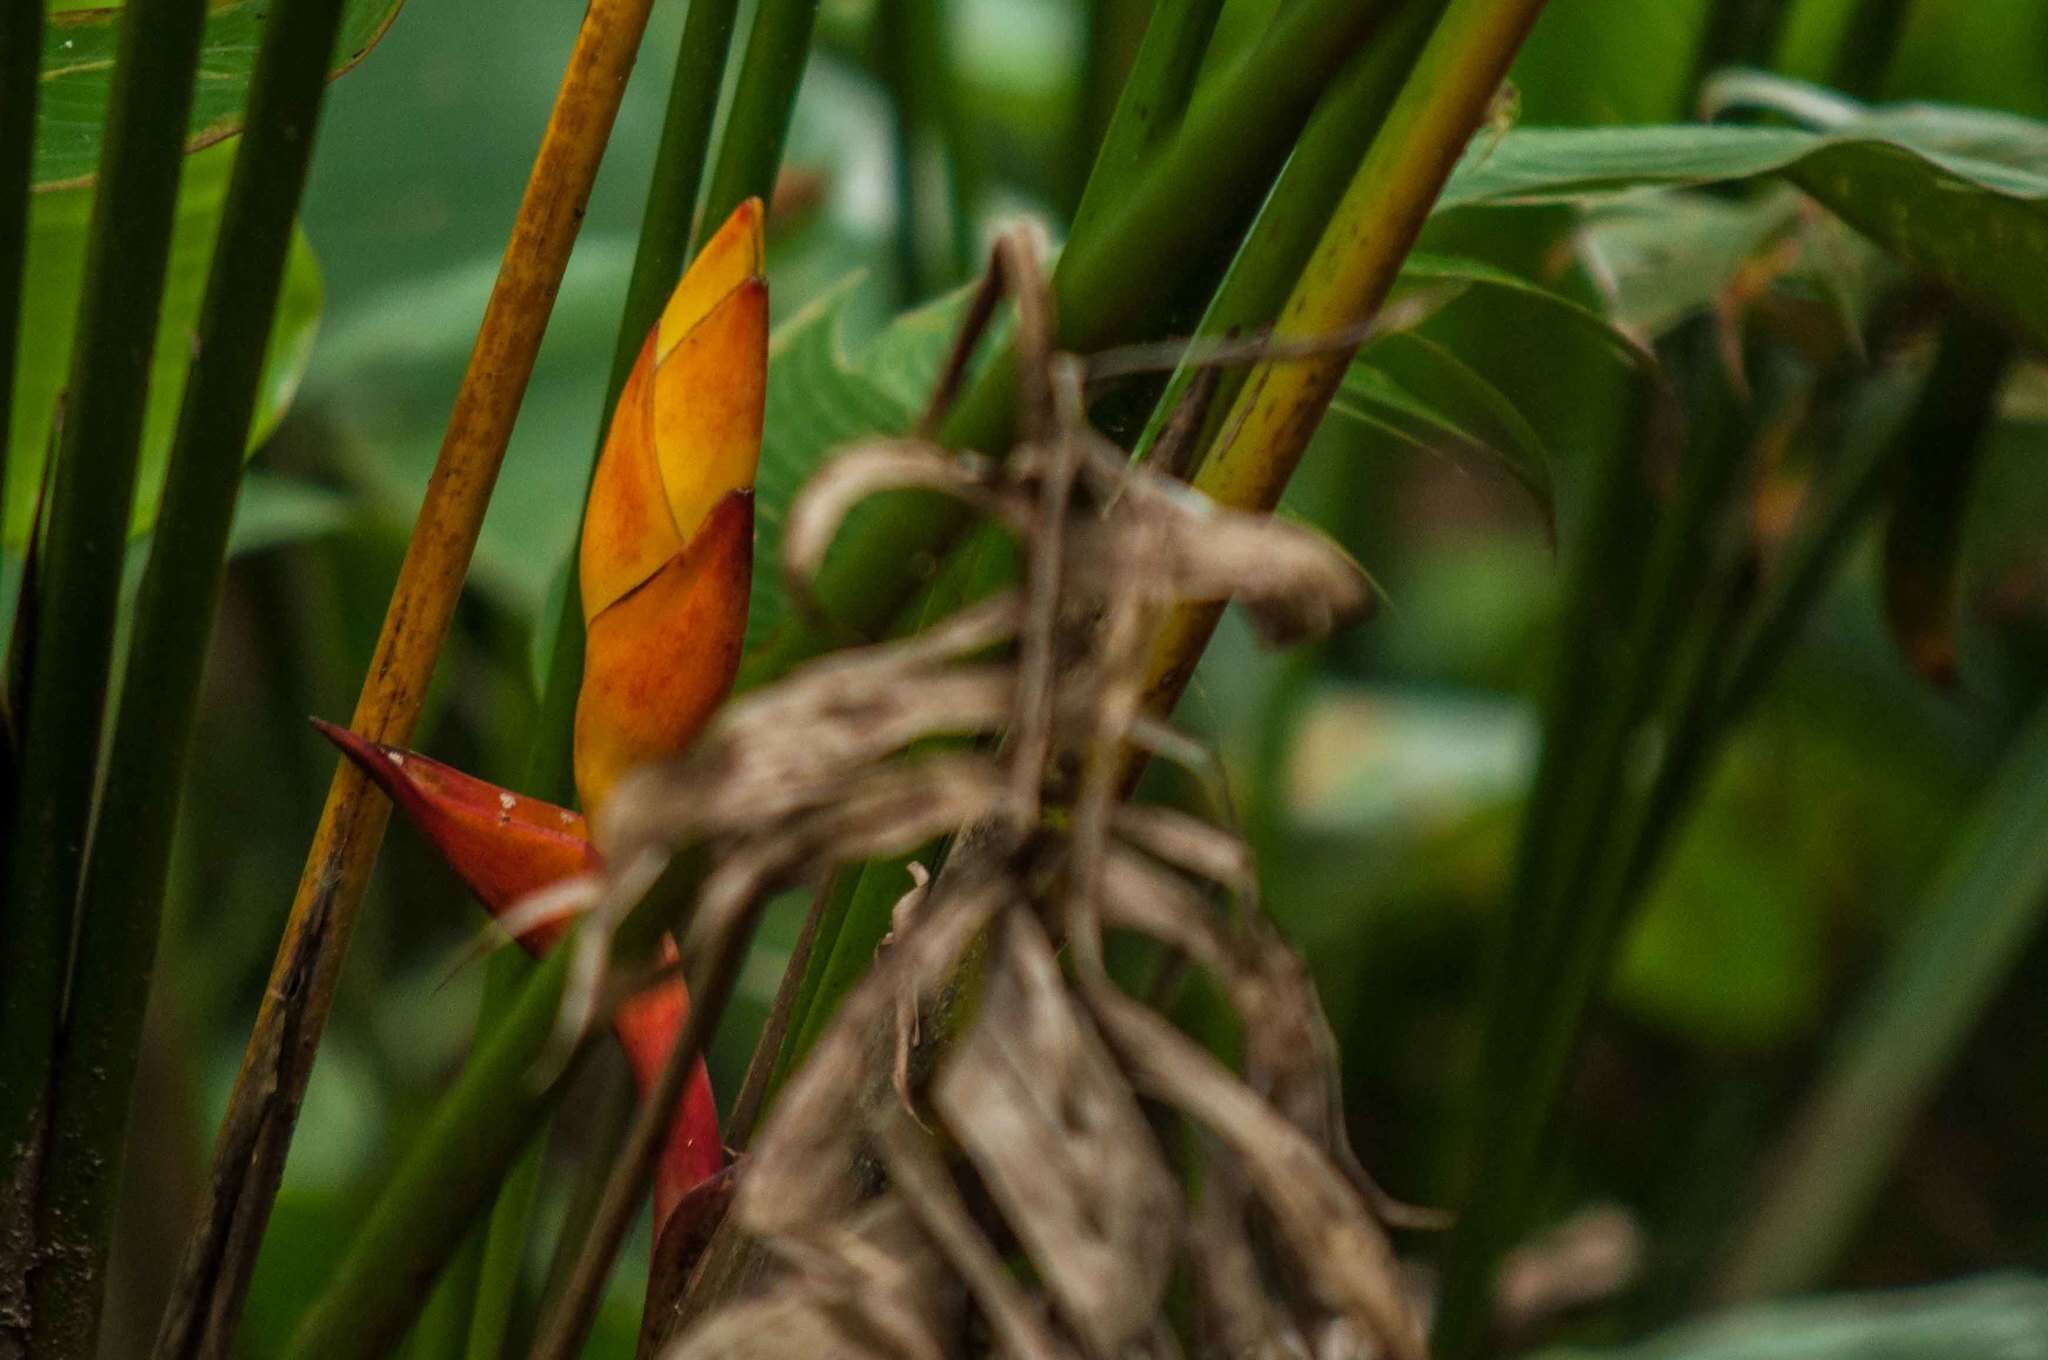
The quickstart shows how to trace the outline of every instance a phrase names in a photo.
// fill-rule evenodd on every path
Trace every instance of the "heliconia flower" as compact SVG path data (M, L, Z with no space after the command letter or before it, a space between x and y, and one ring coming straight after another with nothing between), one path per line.
M587 652L575 723L575 776L581 806L594 814L625 770L679 753L695 737L732 684L743 643L751 578L754 480L763 426L768 323L760 203L751 199L734 213L693 262L648 338L621 395L599 460L585 514L579 564Z
M493 916L499 916L533 892L601 866L584 818L573 811L515 794L426 757L369 740L343 728L316 720L316 726L374 781L427 839ZM721 1169L723 1157L713 1093L701 1059L693 1070L656 1171L655 1198L657 1232L689 1189ZM656 1084L687 1014L688 995L678 977L650 987L619 1006L613 1025L642 1095ZM533 926L518 941L536 956L545 955L566 933L566 922L554 921Z
M575 722L574 765L579 801L594 816L621 775L637 765L675 757L696 737L733 684L744 636L751 584L754 481L763 427L768 327L761 203L749 199L715 234L685 273L644 344L613 413L586 507L579 563L587 647ZM379 785L494 915L568 877L602 868L583 815L499 788L432 760L321 722L318 727ZM701 1060L687 1085L655 1178L657 1235L686 1193L720 1169L723 1158L711 1088ZM614 1024L643 1094L656 1082L687 1016L688 995L678 978L648 989L618 1008ZM528 930L519 941L538 955L558 941L566 926L556 921Z

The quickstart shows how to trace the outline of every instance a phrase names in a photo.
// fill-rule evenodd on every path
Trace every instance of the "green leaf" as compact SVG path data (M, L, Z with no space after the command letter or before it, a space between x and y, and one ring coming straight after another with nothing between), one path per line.
M1495 461L1530 492L1547 513L1553 513L1555 443L1499 384L1441 340L1428 337L1426 323L1421 331L1398 330L1369 344L1346 376L1332 409L1338 414L1363 423L1413 448L1453 447ZM1499 266L1467 257L1416 252L1404 263L1400 285L1409 291L1448 286L1460 293L1444 310L1471 294L1491 293L1536 304L1530 314L1589 336L1609 355L1633 372L1655 372L1657 358L1622 328L1582 302Z
M1457 424L1480 451L1490 454L1535 497L1547 514L1551 511L1555 454L1534 425L1498 386L1443 345L1420 335L1402 333L1389 336L1369 348L1366 363L1443 412L1458 411Z
M2048 344L2048 168L2048 124L1977 110L1913 105L1877 110L1824 133L1770 127L1668 126L1581 130L1535 129L1480 140L1469 151L1439 201L1438 209L1586 201L1631 190L1693 186L1766 177L1785 177L1908 265L1939 280L2037 345Z
M763 442L756 482L756 566L748 633L750 647L769 634L787 611L779 560L784 516L795 493L833 450L851 441L883 435L898 436L914 421L950 348L967 294L962 290L900 315L848 357L844 318L864 279L857 273L825 291L812 304L777 328L771 339Z
M245 476L236 505L228 549L231 557L252 555L342 531L356 520L360 507L352 496L323 486L273 474L252 471Z
M37 140L31 177L39 191L83 186L96 174L114 61L120 6L54 12L45 27ZM196 151L222 141L239 130L266 12L275 0L215 0L206 19L195 86L188 150ZM386 32L403 0L349 0L330 70L336 76L353 67Z
M1957 683L1960 572L1965 523L1992 426L1998 420L2000 395L2014 361L2012 345L2000 331L1966 314L1951 318L1944 328L1923 406L1931 405L1935 425L1903 448L1901 479L1884 537L1884 597L1886 620L1903 657L1923 676L1944 688Z
M1851 165L1870 154L1899 153L1925 164L1929 189L1941 173L1960 181L1947 192L1979 191L2032 202L2048 196L2048 124L1982 110L1930 105L1903 105L1877 109L1824 133L1794 128L1716 125L1659 125L1589 129L1519 128L1502 136L1482 135L1467 152L1438 201L1437 211L1468 207L1584 202L1633 190L1690 187L1793 173L1823 153L1847 151Z
M1741 269L1797 221L1801 201L1794 192L1784 190L1747 199L1730 199L1702 193L1671 193L1599 205L1576 232L1577 252L1606 295L1607 311L1614 323L1646 336L1662 336L1688 317L1712 307Z
M4 541L17 552L26 540L32 508L30 490L38 483L59 394L65 382L82 278L92 189L40 193L32 201L23 333L34 341L23 346L17 363L15 401L6 449L8 498L4 519ZM131 532L142 533L153 524L190 358L190 348L232 163L232 148L222 147L189 158L181 186L161 316L157 328ZM251 433L251 450L265 439L289 406L310 355L322 302L322 287L313 251L300 232L291 250Z
M1410 254L1401 266L1402 285L1450 284L1477 291L1494 290L1541 304L1558 318L1576 326L1610 349L1620 363L1653 370L1657 358L1613 319L1579 301L1511 271L1477 259L1417 251Z
M1616 1348L1544 1351L1541 1360L1794 1360L2041 1360L2048 1355L2048 1284L2036 1277L2016 1274L1984 1276L1935 1286L1820 1298L1755 1307L1671 1330L1636 1345Z

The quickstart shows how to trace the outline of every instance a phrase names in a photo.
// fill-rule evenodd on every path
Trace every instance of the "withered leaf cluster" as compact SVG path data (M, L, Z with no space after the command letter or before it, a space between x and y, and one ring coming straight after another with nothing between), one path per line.
M852 507L876 492L923 487L963 498L1020 542L1026 573L1019 589L965 608L910 639L840 652L730 706L683 763L634 775L597 829L607 861L639 883L591 885L587 894L621 911L673 845L708 846L708 869L681 946L685 961L728 955L768 893L857 860L944 842L940 868L909 883L884 950L776 1099L737 1178L725 1227L768 1263L749 1291L688 1310L692 1323L658 1345L673 1360L804 1355L853 1357L1422 1356L1421 1325L1388 1241L1390 1211L1345 1144L1333 1042L1304 968L1260 914L1250 856L1234 834L1193 815L1123 801L1137 752L1187 759L1193 749L1142 703L1153 641L1170 610L1234 599L1277 641L1316 635L1366 608L1368 583L1342 552L1302 526L1219 507L1155 467L1137 466L1086 422L1083 365L1050 350L1048 306L1027 248L1012 239L999 257L1020 311L1021 437L1003 458L959 456L914 439L852 447L823 468L789 512L785 566L800 589ZM1244 1034L1242 1062L1229 1066L1173 1024L1162 1007L1191 973L1204 974L1230 1002ZM1148 941L1153 977L1143 996L1111 976L1105 945L1115 936Z

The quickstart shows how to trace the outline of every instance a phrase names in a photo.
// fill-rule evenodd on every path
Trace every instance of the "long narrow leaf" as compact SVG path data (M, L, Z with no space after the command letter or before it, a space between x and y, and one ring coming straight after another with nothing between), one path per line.
M35 1324L54 1354L92 1355L114 1206L120 1186L128 1111L203 663L210 637L249 430L257 409L273 315L281 295L331 52L344 11L343 0L295 0L274 10L250 89L249 130L239 149L199 323L164 495L165 523L153 542L136 603L135 630L81 905L71 1006L53 1095L53 1139L43 1192L43 1220L54 1260L38 1277Z
M1517 131L1469 153L1444 195L1443 207L1578 201L1632 189L1688 186L1772 176L1788 178L1865 235L2037 345L2048 340L2048 172L2041 170L2048 125L1975 111L1920 106L1878 111L1825 133L1783 128L1719 126Z
M0 442L11 428L15 367L20 333L29 221L29 199L39 82L37 78L45 7L44 0L5 0L0 3ZM0 443L0 527L6 522L8 460ZM0 634L0 649L8 640Z
M122 554L141 438L149 347L134 343L138 317L154 317L164 286L181 156L179 137L190 103L204 9L203 0L136 0L123 11L117 67L107 114L106 172L94 209L66 415L52 489L48 545L41 573L19 782L26 795L13 806L0 866L0 931L8 942L0 967L0 1156L14 1169L33 1162L46 1098L96 779ZM18 1280L36 1256L15 1221L18 1205L0 1201L0 1218L24 1253L9 1252L0 1268ZM29 1188L10 1176L17 1193Z
M1909 927L1898 937L1843 1032L1839 1048L1810 1104L1794 1127L1758 1210L1735 1247L1716 1292L1729 1299L1755 1298L1808 1288L1822 1279L1869 1210L1919 1114L1996 992L2039 929L2048 895L2048 704L2031 715L1950 849Z

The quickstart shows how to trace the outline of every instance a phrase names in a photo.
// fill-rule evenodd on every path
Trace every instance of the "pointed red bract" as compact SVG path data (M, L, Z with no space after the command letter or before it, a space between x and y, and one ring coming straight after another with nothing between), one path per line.
M432 759L376 742L316 718L313 724L367 774L430 842L493 916L499 916L523 897L572 876L595 872L600 865L584 817L572 811L513 793ZM550 923L534 928L520 941L537 954L544 953L564 934L564 923Z
M598 871L602 862L588 839L585 818L567 809L518 795L429 758L371 740L315 718L314 725L387 794L494 917L500 915L527 896L574 875ZM691 1188L720 1169L723 1159L715 1102L702 1060L694 1065L657 1170L655 1192L657 1229ZM688 1014L688 994L680 978L669 978L621 1004L613 1024L643 1096L656 1084ZM545 954L565 934L567 922L548 922L529 929L518 941L536 956ZM673 945L664 941L665 962L674 962Z

